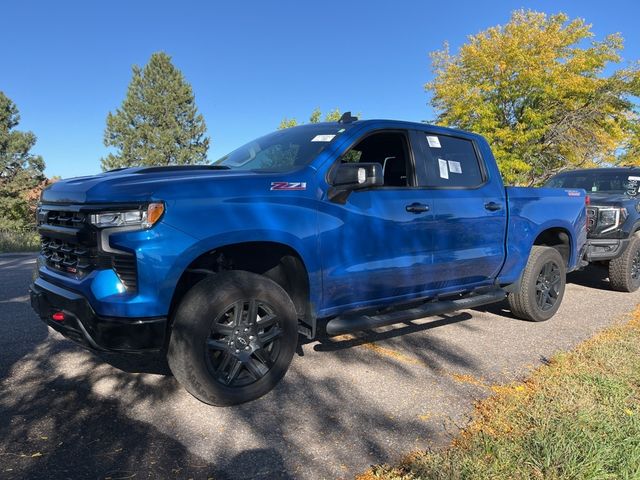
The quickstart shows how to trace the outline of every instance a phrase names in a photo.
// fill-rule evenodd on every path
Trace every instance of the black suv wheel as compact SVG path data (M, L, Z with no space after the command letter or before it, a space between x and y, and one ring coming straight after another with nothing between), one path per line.
M609 262L609 277L612 288L617 291L630 292L636 291L640 286L640 237L636 234L631 237L629 244L623 254Z

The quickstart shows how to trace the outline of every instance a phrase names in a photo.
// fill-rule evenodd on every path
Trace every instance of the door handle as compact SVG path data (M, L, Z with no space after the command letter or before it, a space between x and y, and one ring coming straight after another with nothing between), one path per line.
M489 202L484 205L486 210L491 211L497 211L501 209L502 207L502 205L498 203L492 201L490 202Z
M417 214L427 212L430 206L415 202L411 204L406 206L405 208L407 212Z

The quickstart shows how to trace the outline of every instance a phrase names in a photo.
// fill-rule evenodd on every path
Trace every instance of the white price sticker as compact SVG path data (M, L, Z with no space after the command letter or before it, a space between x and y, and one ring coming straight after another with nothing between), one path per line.
M330 142L336 136L334 135L317 135L310 141L315 142Z
M442 159L438 159L439 167L439 173L441 178L445 179L449 179L449 174L447 165L447 161Z
M431 136L427 135L427 140L430 148L441 148L441 145L438 137L436 136Z
M451 173L455 173L460 174L462 173L462 170L460 162L456 161L449 160L448 163L449 169Z

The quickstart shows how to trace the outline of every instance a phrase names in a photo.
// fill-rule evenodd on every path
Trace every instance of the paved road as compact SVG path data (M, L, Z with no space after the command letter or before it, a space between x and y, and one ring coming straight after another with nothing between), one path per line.
M605 270L594 268L571 275L564 302L557 317L540 325L512 319L503 305L421 320L371 333L303 345L284 381L272 393L257 401L233 408L213 408L200 403L183 391L171 376L156 374L166 368L158 361L99 357L82 350L42 324L30 310L26 291L35 262L32 256L0 256L0 478L145 478L288 479L351 478L374 463L394 461L411 450L447 444L471 413L473 401L490 393L484 385L522 378L556 351L567 349L601 329L620 320L640 302L640 293L626 294L609 291Z

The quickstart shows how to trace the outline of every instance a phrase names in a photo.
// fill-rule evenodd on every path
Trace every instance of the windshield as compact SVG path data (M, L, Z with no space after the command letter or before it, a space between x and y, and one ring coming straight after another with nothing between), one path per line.
M286 171L292 170L308 164L315 158L333 141L347 130L351 126L334 123L327 123L323 124L311 124L277 131L252 141L217 160L213 165L234 169L253 170Z
M577 171L558 175L552 178L547 182L546 186L554 188L566 188L583 189L589 192L595 193L599 192L613 194L625 194L631 196L636 196L638 192L640 180L640 172L626 171L617 171L605 172L601 171Z

